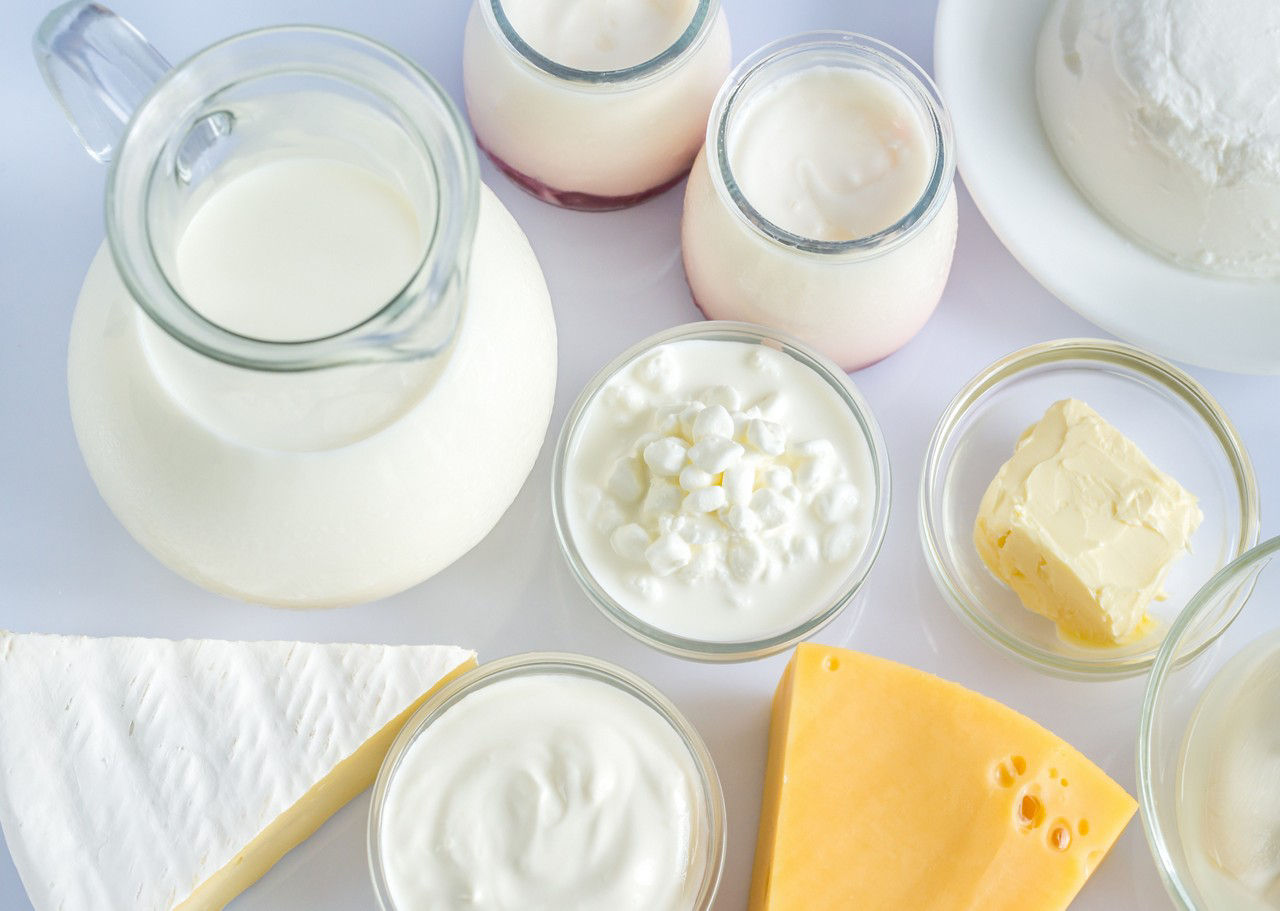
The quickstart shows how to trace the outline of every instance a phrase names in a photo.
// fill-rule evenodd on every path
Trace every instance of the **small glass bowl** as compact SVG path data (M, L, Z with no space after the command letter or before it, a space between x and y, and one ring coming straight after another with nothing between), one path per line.
M1202 582L1258 541L1259 499L1251 461L1232 423L1206 389L1180 369L1137 348L1106 340L1068 339L1033 345L995 362L972 379L949 404L935 428L926 453L919 495L920 532L926 561L941 594L962 619L990 641L1032 667L1057 676L1084 679L1108 679L1135 675L1149 668L1172 621ZM1191 540L1191 551L1175 562L1165 583L1168 599L1152 604L1153 629L1137 642L1117 647L1092 647L1063 640L1051 621L1024 608L1015 593L989 573L972 540L981 497L1025 429L1037 422L1052 403L1070 396L1085 401L1137 445L1160 468L1197 496L1205 518ZM1214 621L1195 628L1195 648L1202 648L1220 634L1240 606L1226 605Z
M676 327L651 336L624 352L600 370L586 386L566 418L555 451L552 469L552 506L558 540L574 576L595 605L621 629L654 648L679 657L710 662L726 662L752 660L782 651L819 631L843 611L859 593L878 556L887 529L891 494L890 469L886 444L869 405L841 368L799 340L753 324L730 321L705 321ZM812 371L834 389L847 406L869 449L874 483L874 497L867 537L861 553L831 602L819 605L812 614L792 628L764 638L730 641L696 639L677 635L640 619L606 591L587 564L575 542L568 517L566 473L571 450L575 447L584 416L605 385L616 375L662 344L697 339L762 345L785 354Z
M456 678L432 696L409 719L393 743L382 764L373 788L367 834L369 868L381 911L397 911L387 884L380 838L382 818L390 785L407 750L426 728L464 697L494 683L518 677L545 675L569 675L606 683L637 699L664 719L686 747L698 774L697 790L703 805L705 824L703 878L694 903L687 911L709 911L719 886L726 853L726 811L722 788L712 757L696 729L664 695L640 677L607 662L586 656L563 653L539 652L515 655L484 664Z
M1137 776L1144 831L1166 887L1176 906L1183 911L1214 911L1225 906L1206 897L1205 881L1198 878L1190 855L1199 850L1179 827L1179 795L1189 794L1191 785L1182 781L1191 723L1205 690L1223 666L1251 644L1280 630L1280 566L1275 559L1280 552L1280 537L1274 537L1253 548L1218 572L1195 594L1170 629L1155 658L1142 704L1137 749ZM1224 626L1224 617L1228 619L1213 648L1206 648L1204 631Z

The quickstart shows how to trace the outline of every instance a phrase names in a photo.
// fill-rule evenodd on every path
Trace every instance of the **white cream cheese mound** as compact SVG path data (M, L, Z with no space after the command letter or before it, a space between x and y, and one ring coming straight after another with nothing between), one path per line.
M1250 911L1280 908L1280 635L1273 633L1248 646L1228 662L1208 684L1189 726L1179 787L1184 801L1178 805L1178 817L1195 883L1209 907Z
M606 591L626 609L653 626L684 637L713 642L745 641L784 632L831 606L867 543L875 498L870 449L848 406L821 376L784 353L751 343L690 339L662 345L610 379L586 411L566 469L567 519L583 560Z
M1226 275L1262 278L1280 277L1280 31L1280 4L1272 0L1056 0L1043 24L1037 56L1037 89L1044 128L1063 166L1094 206L1121 228L1179 265Z
M502 7L515 32L540 54L564 66L595 72L622 69L645 63L673 46L690 25L698 5L697 0L503 0Z
M693 755L666 719L639 698L603 681L562 672L500 678L464 696L421 731L406 751L388 785L379 837L388 892L397 911L570 911L691 911L701 888L709 829Z
M878 74L846 67L812 66L781 78L752 96L733 120L727 144L732 174L747 201L772 223L797 236L820 241L846 241L870 236L897 223L917 205L928 186L936 150L919 111L903 90Z
M475 664L473 653L452 647L70 637L0 632L0 824L34 911L213 911L221 909L371 782L405 720L439 684Z

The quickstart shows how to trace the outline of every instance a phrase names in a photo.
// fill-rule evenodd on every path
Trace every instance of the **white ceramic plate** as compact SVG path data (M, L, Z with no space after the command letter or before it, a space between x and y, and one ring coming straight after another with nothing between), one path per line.
M1280 374L1280 283L1223 279L1179 268L1130 240L1090 206L1060 166L1041 128L1034 88L1034 62L1037 34L1051 0L940 0L935 27L934 73L954 121L959 169L973 199L1000 240L1036 279L1077 313L1116 336L1170 358L1206 367L1239 373Z

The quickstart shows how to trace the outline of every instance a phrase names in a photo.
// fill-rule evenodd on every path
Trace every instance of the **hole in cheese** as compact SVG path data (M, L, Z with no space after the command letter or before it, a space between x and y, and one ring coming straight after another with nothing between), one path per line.
M1043 822L1044 808L1038 797L1029 793L1023 795L1016 808L1016 816L1018 824L1024 828L1029 829L1036 828Z
M839 659L833 656L827 656L823 662L824 669L828 671L835 671L839 669L840 664Z
M1012 756L1012 763L1018 775L1021 775L1025 773L1027 768L1027 763L1025 758L1019 755Z
M1081 819L1078 825L1078 831L1081 836L1087 836L1089 832L1089 825L1088 820Z
M1067 851L1071 844L1071 833L1070 828L1064 821L1059 821L1054 824L1049 831L1048 841L1050 846L1056 850L1061 851Z

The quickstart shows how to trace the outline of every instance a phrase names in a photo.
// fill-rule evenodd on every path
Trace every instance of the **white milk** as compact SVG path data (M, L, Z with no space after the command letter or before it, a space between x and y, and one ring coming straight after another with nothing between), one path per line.
M647 624L682 637L719 643L751 641L786 632L831 606L842 595L869 539L877 499L870 448L847 403L819 375L790 356L754 343L692 339L664 344L611 378L590 403L566 455L566 519L584 562L610 597ZM662 466L663 448L677 451L689 447L681 463Z
M105 252L96 257L82 291L70 336L68 376L73 424L88 467L106 502L137 540L170 567L207 588L252 601L303 607L361 602L398 592L439 571L481 540L515 498L542 444L552 405L556 357L554 322L542 273L518 225L484 187L461 322L451 348L433 359L278 374L232 367L190 351L154 325L129 296ZM412 273L422 242L407 205L380 179L349 165L324 160L274 162L233 178L206 199L178 244L179 283L208 316L271 338L300 338L348 327L377 308Z
M198 208L183 232L175 251L179 292L209 320L239 334L272 341L296 341L327 337L355 326L393 299L414 273L425 252L426 238L412 207L389 182L360 166L329 159L297 158L260 165L229 180Z
M751 97L734 119L727 142L732 171L745 197L761 214L781 228L804 238L827 241L845 241L869 236L896 223L919 202L930 180L935 148L918 111L902 90L876 74L842 67L813 66L783 77Z
M1205 690L1188 729L1179 781L1178 822L1193 878L1208 907L1258 911L1280 907L1280 635L1273 633L1248 646L1221 668Z
M405 752L388 786L379 837L388 891L397 911L552 909L608 909L612 911L691 911L702 883L708 827L697 769L688 748L664 717L632 695L604 682L565 673L500 679L463 697L423 730Z
M674 45L689 25L698 4L697 0L503 0L503 9L516 32L539 53L560 64L577 69L599 71L622 69L644 63Z

